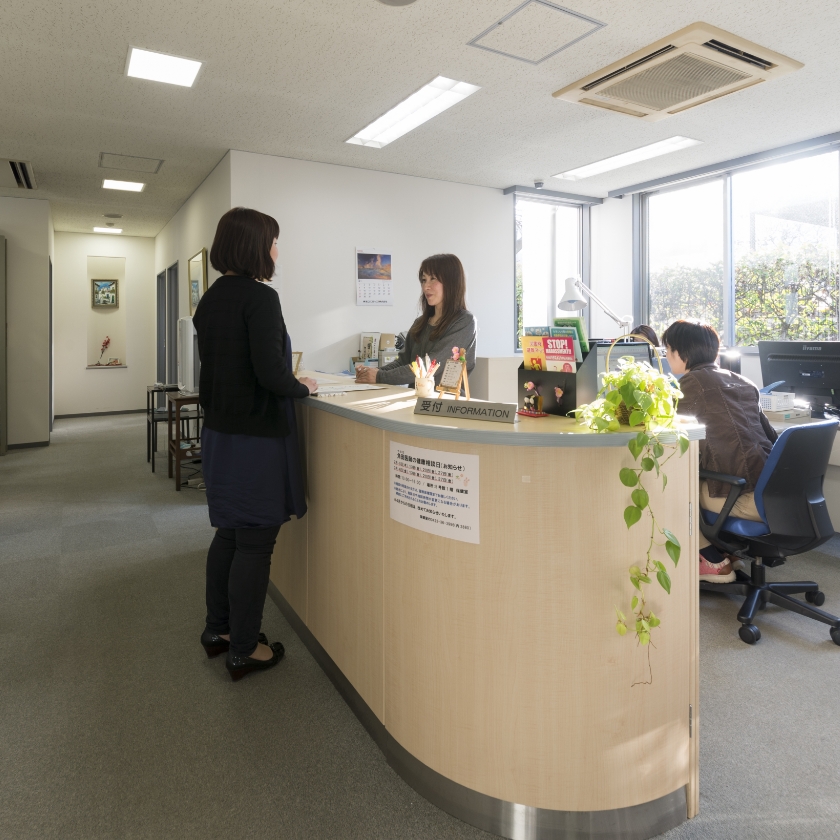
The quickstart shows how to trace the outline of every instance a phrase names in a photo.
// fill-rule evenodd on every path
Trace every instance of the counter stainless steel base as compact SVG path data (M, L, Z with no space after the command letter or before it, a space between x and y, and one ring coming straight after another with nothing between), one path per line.
M673 570L671 596L652 586L649 604L662 620L649 650L615 634L614 605L629 609L628 567L643 558L650 529L626 529L622 516L628 491L618 481L619 468L632 464L625 435L591 435L564 418L526 419L514 426L413 416L413 392L395 388L305 401L298 409L306 463L309 513L282 527L273 560L271 595L396 770L415 789L440 808L484 830L510 838L650 838L698 813L698 563L682 562ZM390 442L476 456L480 465L480 543L474 545L412 528L390 518ZM684 559L697 556L697 443L669 463L667 490L650 492L658 520L681 540ZM686 427L693 441L702 437L702 427Z

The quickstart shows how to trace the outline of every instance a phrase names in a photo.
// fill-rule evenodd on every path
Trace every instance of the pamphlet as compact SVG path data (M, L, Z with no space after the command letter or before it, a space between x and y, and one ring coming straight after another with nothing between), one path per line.
M521 339L521 345L523 352L523 361L525 369L532 370L545 370L546 360L543 342L543 337L539 336L536 337L524 336Z
M568 336L559 336L557 337L542 337L546 366L546 370L573 373L577 370L574 343L572 338Z
M364 332L360 334L360 350L359 355L363 360L370 359L378 359L380 335L378 332Z
M575 327L578 333L578 337L582 352L587 353L589 349L586 330L582 318L578 317L559 317L554 319L553 327L563 327L570 326Z
M550 332L551 336L567 336L573 339L575 354L575 358L576 362L582 362L583 360L577 330L575 327L551 327Z
M524 336L550 336L551 334L550 330L551 328L547 326L539 326L535 327L524 327Z

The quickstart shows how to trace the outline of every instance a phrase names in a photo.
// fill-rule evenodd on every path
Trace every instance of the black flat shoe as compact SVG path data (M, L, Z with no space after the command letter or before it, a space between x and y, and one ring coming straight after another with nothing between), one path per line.
M229 650L229 641L210 631L205 629L201 636L200 641L206 652L208 658L212 658ZM267 644L267 637L261 632L258 637L258 643Z
M281 642L274 642L269 645L274 654L272 658L268 660L262 660L254 659L249 656L245 656L234 654L228 651L226 662L226 667L230 674L233 681L237 681L252 671L263 670L270 668L277 664L283 657L285 652L284 647Z

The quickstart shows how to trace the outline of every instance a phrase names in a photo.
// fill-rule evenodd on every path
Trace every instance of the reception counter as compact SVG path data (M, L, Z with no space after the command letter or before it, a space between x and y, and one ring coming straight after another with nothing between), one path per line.
M688 453L667 463L668 489L650 494L659 523L678 535L685 559L673 570L671 595L652 585L650 605L662 621L647 649L615 633L615 605L629 614L628 566L642 561L650 531L645 521L628 531L622 517L630 492L618 482L619 468L633 464L626 446L630 434L592 434L565 418L520 418L516 425L413 415L414 391L392 388L309 398L297 405L304 450L309 514L282 527L273 560L269 592L399 774L433 804L486 831L512 838L648 838L698 813L698 603L696 515L699 425L685 426L692 441ZM460 526L470 490L452 489L452 532L423 515L414 526L406 524L394 495L395 480L418 474L415 463L467 469L459 483L479 493L471 524ZM416 459L418 448L433 454Z

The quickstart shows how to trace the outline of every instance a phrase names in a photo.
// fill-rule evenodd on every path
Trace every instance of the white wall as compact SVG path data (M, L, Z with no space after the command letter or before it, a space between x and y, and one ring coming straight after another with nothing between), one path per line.
M8 441L9 445L48 442L49 434L49 261L51 244L52 220L47 200L3 197L0 201L0 233L7 238L7 325Z
M594 205L591 210L591 287L618 316L633 316L632 261L632 199L628 196L622 199L605 199L603 205ZM611 338L621 333L616 323L605 314L598 305L591 302L591 332L594 337Z
M145 407L146 386L155 382L156 304L155 259L155 240L148 237L132 237L117 235L55 232L54 290L55 378L55 415L139 409ZM125 278L119 289L121 314L125 319L125 355L128 366L124 369L88 370L88 323L91 307L90 274L88 268L88 257L125 258ZM116 356L121 355L112 349L105 354Z
M155 239L154 270L156 274L164 270L177 261L179 265L179 304L180 316L189 316L188 260L204 247L209 253L219 219L231 206L230 152L228 153L195 191ZM212 280L214 276L209 272L208 279Z
M360 331L402 332L408 329L416 316L420 290L417 274L422 258L437 253L453 252L461 258L467 274L468 305L478 321L478 353L489 357L511 354L513 322L513 199L499 190L347 167L230 151L231 205L252 207L277 218L281 229L278 268L282 283L281 298L285 317L295 349L304 351L304 366L329 371L342 370L357 350ZM392 307L356 307L354 264L356 247L391 249L395 292Z

